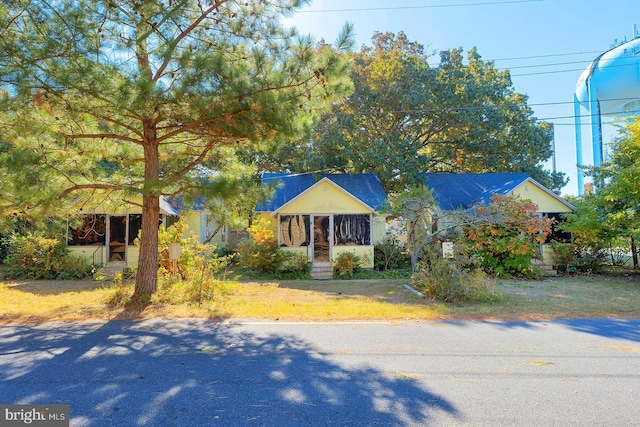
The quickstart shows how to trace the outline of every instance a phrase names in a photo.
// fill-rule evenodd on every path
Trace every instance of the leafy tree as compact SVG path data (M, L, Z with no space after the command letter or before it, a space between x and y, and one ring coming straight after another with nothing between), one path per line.
M630 242L633 257L634 267L638 266L636 243L640 234L640 165L637 160L640 156L640 122L637 118L628 124L611 148L611 153L607 162L600 167L592 168L590 172L596 182L600 183L595 194L585 196L582 200L576 202L577 212L573 215L569 215L565 229L573 234L575 243L589 248L594 255L605 248L609 247L621 236Z
M375 33L372 46L363 46L359 52L350 54L355 92L343 102L334 104L333 113L324 115L314 128L310 140L301 140L297 151L287 151L280 160L285 170L331 170L341 172L372 172L378 175L388 192L400 191L418 183L417 172L505 172L520 171L527 172L549 188L559 189L566 183L562 175L543 170L542 163L552 156L552 129L549 123L538 122L528 104L526 96L515 92L508 71L497 71L492 62L484 62L474 47L464 59L462 48L440 52L440 64L435 67L429 65L427 53L419 43L409 41L403 32L396 35L391 33Z
M134 300L157 291L159 199L164 195L182 194L188 200L200 195L238 193L241 179L225 169L225 158L243 147L292 138L307 127L313 115L351 90L346 70L347 63L328 45L316 50L311 40L281 26L278 20L304 3L298 0L118 0L3 0L0 9L0 70L1 110L4 120L1 155L3 180L11 182L11 206L2 206L3 212L35 206L60 208L71 201L85 210L108 202L140 205L142 212L142 236ZM349 46L350 34L347 29L337 47Z
M539 217L536 213L538 207L529 200L523 200L512 195L494 195L489 206L481 206L475 209L479 220L475 223L466 225L462 237L462 243L466 245L470 253L478 257L481 265L487 273L501 277L525 277L530 278L534 276L530 260L539 256L539 244L545 242L547 236L551 231L552 219Z
M431 190L424 186L417 186L398 194L393 203L393 213L406 222L407 230L407 247L410 257L412 274L417 273L419 257L421 253L434 235L433 226L434 219L437 214L437 203L434 198Z

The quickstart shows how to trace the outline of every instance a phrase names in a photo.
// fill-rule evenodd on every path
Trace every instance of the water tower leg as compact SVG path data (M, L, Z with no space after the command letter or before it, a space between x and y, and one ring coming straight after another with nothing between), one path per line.
M575 127L576 149L577 178L578 194L579 196L583 196L584 192L584 172L582 168L583 163L581 122L581 111L580 104L575 94L574 95L574 117Z
M589 99L591 128L593 159L593 165L597 167L601 166L603 161L602 132L600 104L597 98L597 90L593 85L589 84Z

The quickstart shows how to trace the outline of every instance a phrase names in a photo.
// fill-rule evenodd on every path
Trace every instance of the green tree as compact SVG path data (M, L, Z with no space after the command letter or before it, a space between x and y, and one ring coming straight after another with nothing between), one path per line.
M612 146L609 158L601 167L593 168L589 172L593 177L595 182L600 183L595 194L589 195L576 202L577 212L569 216L565 229L572 232L576 243L588 248L595 253L604 248L609 248L616 239L620 237L627 239L630 243L634 266L638 266L636 243L640 234L640 165L637 160L640 156L640 121L636 118L622 130L620 135Z
M462 236L461 241L468 249L470 253L478 258L482 267L487 273L500 277L523 277L530 278L535 275L531 264L531 259L539 257L539 245L545 242L547 235L551 232L552 218L543 218L537 215L538 207L529 200L524 200L512 195L494 195L491 199L491 203L487 206L479 206L474 210L478 220L471 224L466 224Z
M474 47L464 59L462 48L441 52L439 66L429 66L428 55L420 44L409 41L403 32L396 34L375 33L372 46L363 46L359 52L350 54L355 92L343 102L336 103L331 114L324 115L314 128L310 140L301 141L297 151L288 151L282 156L283 169L298 170L330 170L340 172L372 172L378 174L388 193L398 191L419 183L417 172L509 172L520 171L527 172L549 188L559 189L566 183L562 175L544 170L542 164L552 156L552 129L549 123L539 122L527 104L527 97L514 91L508 71L497 71L492 62L484 62Z
M399 193L393 202L393 208L392 213L400 218L401 220L406 221L407 239L407 247L410 257L412 274L416 274L420 256L434 235L433 224L438 212L438 206L433 196L433 191L425 186L416 186L406 191Z
M154 293L157 288L159 199L164 195L183 194L188 200L196 191L207 196L217 190L233 191L222 172L211 178L203 165L225 166L220 159L244 146L292 138L310 124L312 115L351 90L345 61L329 47L315 48L311 39L279 25L279 18L295 10L304 2L296 0L216 0L204 2L196 0L2 0L0 11L0 61L2 113L5 117L3 178L19 183L24 170L32 179L25 188L16 187L13 201L59 208L66 202L82 200L83 209L106 202L136 203L138 196L142 201L142 236L134 299ZM346 31L340 45L351 37Z

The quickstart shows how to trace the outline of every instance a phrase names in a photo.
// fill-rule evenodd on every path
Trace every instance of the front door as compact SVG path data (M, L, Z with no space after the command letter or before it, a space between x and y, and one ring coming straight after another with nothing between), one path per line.
M109 228L109 246L108 261L112 262L115 261L125 261L127 241L126 236L126 216L110 216L109 219L110 223Z
M320 215L316 216L313 216L313 233L314 237L313 244L313 250L314 262L330 262L331 238L330 227L331 217L328 215Z

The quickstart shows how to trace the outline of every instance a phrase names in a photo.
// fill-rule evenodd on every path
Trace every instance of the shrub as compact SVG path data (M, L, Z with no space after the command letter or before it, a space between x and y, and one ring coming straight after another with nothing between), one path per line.
M274 273L280 270L286 261L286 256L282 250L277 247L277 243L273 231L269 229L269 222L262 218L253 224L248 230L250 238L241 240L238 244L239 263L242 267L254 272Z
M529 201L520 199L514 196L493 196L490 206L481 206L476 209L477 218L473 224L464 227L465 232L462 240L470 254L478 259L485 272L494 276L506 278L514 277L534 278L537 274L530 261L534 258L539 258L539 244L544 242L550 231L552 220L545 218L541 218L536 214L537 206Z
M425 259L418 263L417 271L412 275L412 284L415 289L422 293L428 298L442 301L458 303L466 301L489 301L497 297L494 288L494 282L490 280L475 260L463 254L458 253L452 258L445 259L435 250L425 252Z
M207 302L215 301L225 297L233 292L233 285L227 281L208 278L203 280L179 281L163 281L158 288L158 292L152 296L152 303L177 304L201 304Z
M360 270L360 266L362 261L361 257L356 254L352 252L341 252L334 262L334 273L343 278L351 278L354 274Z
M374 248L374 268L377 270L383 271L400 268L404 268L410 265L410 261L408 256L402 247L398 243L396 239L387 236L382 242L375 245Z
M166 229L161 228L159 232L159 248L160 276L167 275L171 276L178 275L183 281L202 280L218 275L223 275L229 267L235 254L223 255L219 255L216 246L204 244L199 242L196 236L192 235L186 235L187 227L182 219ZM180 255L177 261L177 271L173 272L170 258L169 257L169 245L172 243L180 243Z
M560 243L554 240L550 242L551 248L553 249L554 267L558 272L571 272L571 266L572 262L575 258L575 254L576 246L570 243Z
M21 236L13 236L9 246L9 254L5 261L7 275L14 278L43 279L77 279L89 276L92 272L92 266L84 259L71 254L64 242L29 233Z
M306 274L310 273L311 269L311 264L305 255L301 255L293 252L284 252L283 250L284 259L279 271L283 273L287 273L296 274L304 276Z
M605 256L603 251L596 251L593 253L581 250L581 246L571 243L560 243L552 240L551 245L554 252L555 268L560 272L571 273L589 273L601 271L605 260Z

